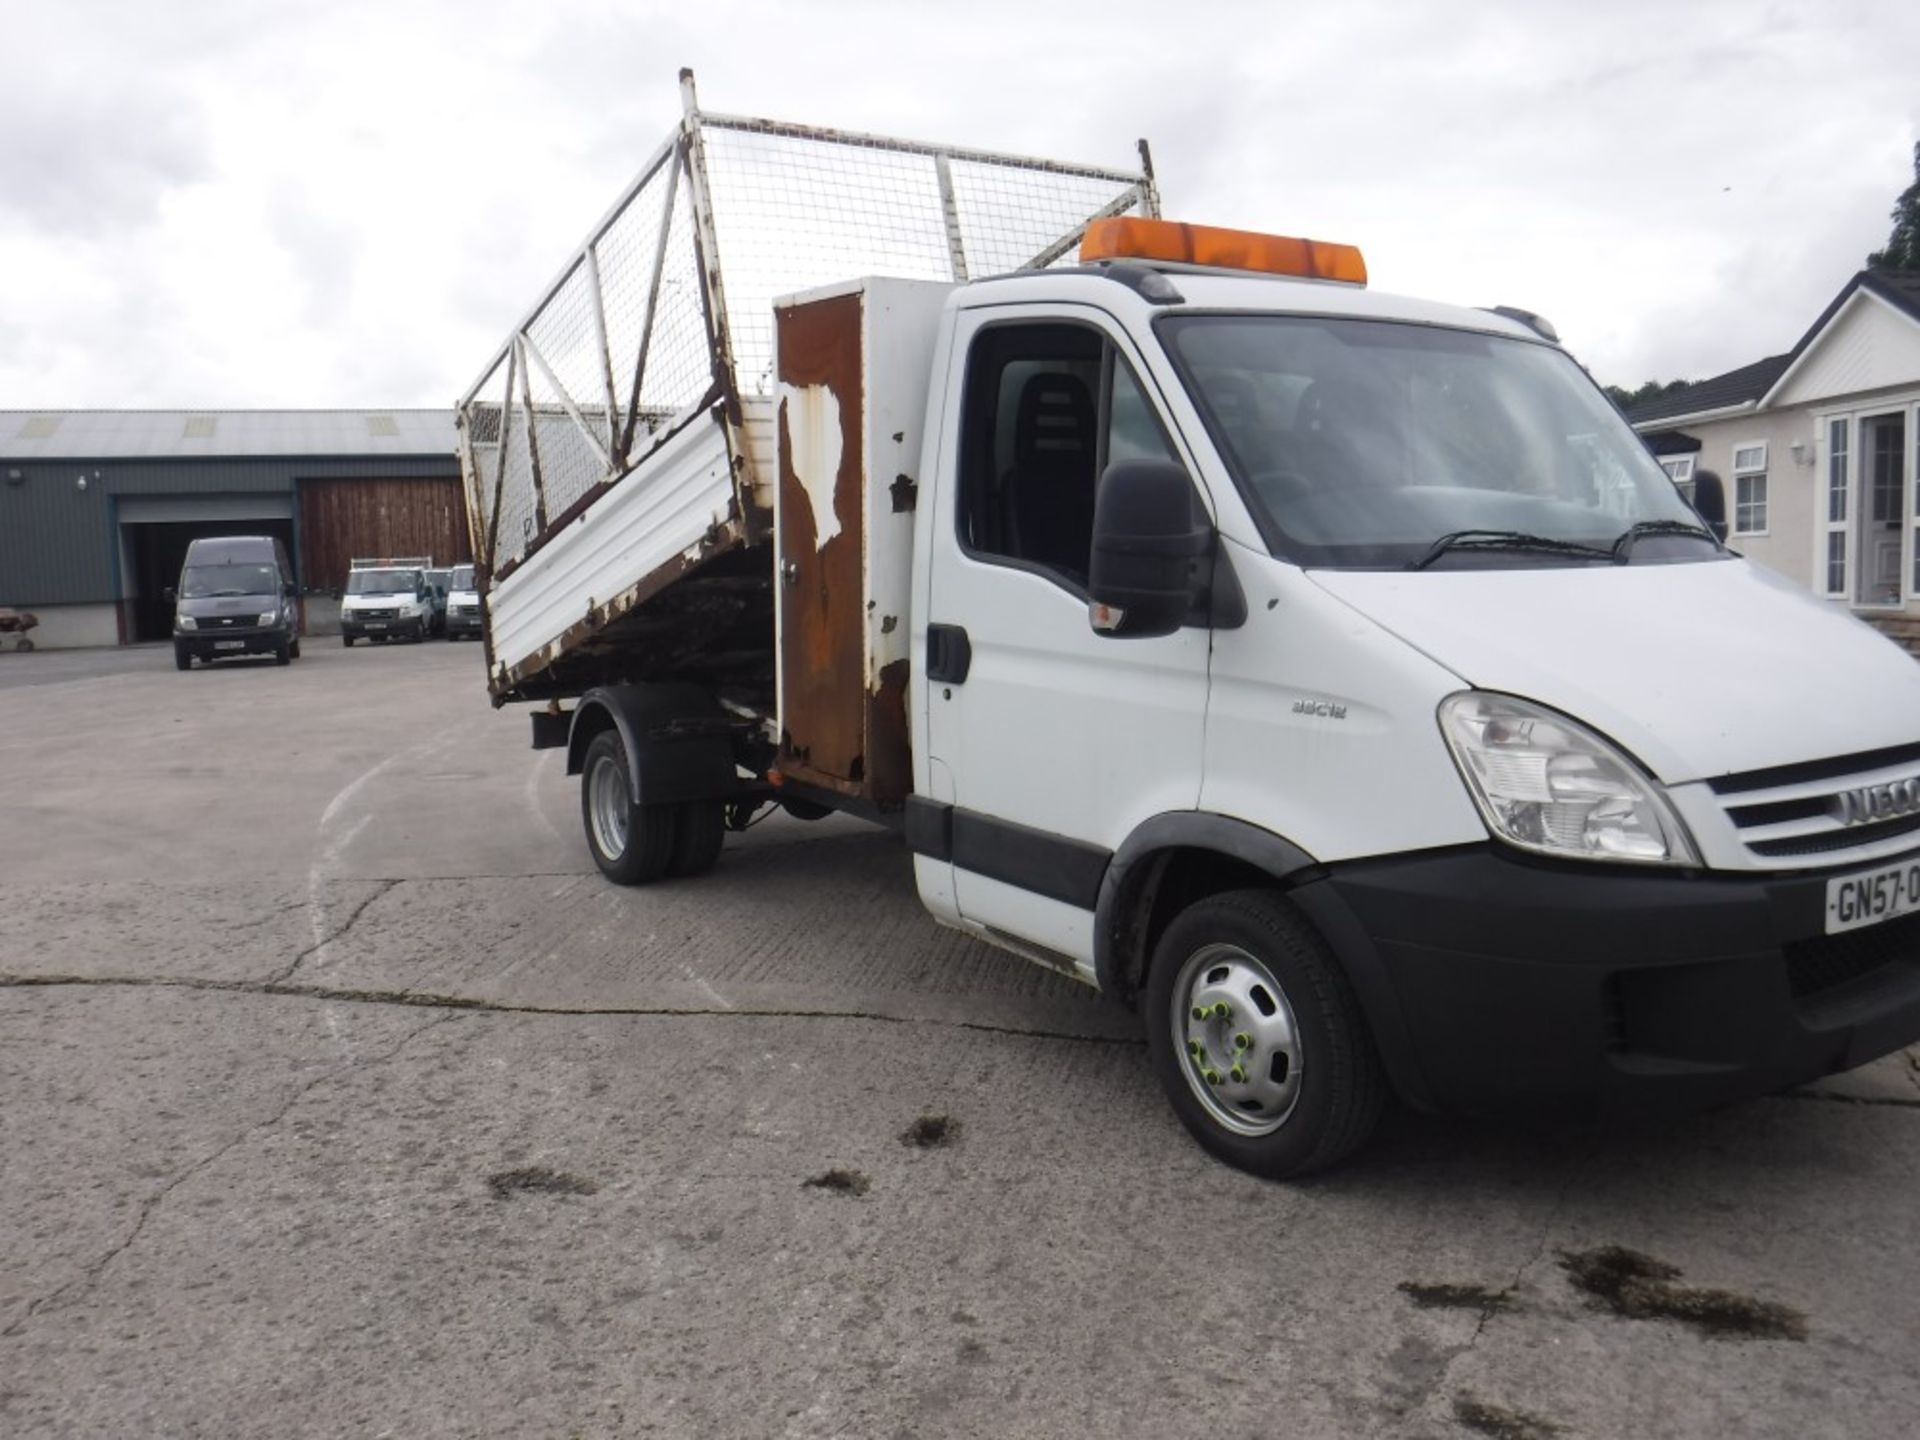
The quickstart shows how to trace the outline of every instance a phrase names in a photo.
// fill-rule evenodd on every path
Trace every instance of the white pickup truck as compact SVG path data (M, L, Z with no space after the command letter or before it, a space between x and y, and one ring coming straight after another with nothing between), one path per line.
M1127 175L700 113L687 76L684 122L543 298L460 407L494 699L540 701L534 743L566 747L594 860L623 884L702 872L758 806L851 810L900 831L931 915L1138 1006L1166 1095L1201 1144L1256 1174L1298 1176L1349 1154L1395 1094L1419 1109L1476 1113L1713 1106L1858 1065L1920 1039L1920 668L1888 641L1730 552L1702 524L1543 320L1374 293L1354 248L1161 222L1150 168Z

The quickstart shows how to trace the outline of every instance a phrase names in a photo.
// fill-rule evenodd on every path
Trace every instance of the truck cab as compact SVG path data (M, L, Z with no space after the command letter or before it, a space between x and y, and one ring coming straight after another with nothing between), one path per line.
M1912 1042L1920 1024L1920 671L1889 642L1727 550L1684 504L1584 372L1541 330L1506 316L1378 295L1355 286L1167 267L1144 279L1047 273L958 291L943 318L916 536L926 627L915 627L913 846L921 893L937 916L993 942L1028 948L1144 1009L1150 1043L1181 1118L1217 1153L1266 1174L1315 1167L1346 1144L1381 1080L1420 1107L1468 1113L1707 1106L1800 1083Z

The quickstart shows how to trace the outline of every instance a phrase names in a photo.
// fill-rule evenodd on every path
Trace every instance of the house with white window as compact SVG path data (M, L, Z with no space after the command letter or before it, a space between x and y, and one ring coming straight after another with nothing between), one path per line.
M1920 646L1920 274L1868 270L1854 276L1791 350L1667 394L1629 410L1627 418L1682 489L1690 492L1696 473L1710 470L1721 477L1733 547L1908 642Z

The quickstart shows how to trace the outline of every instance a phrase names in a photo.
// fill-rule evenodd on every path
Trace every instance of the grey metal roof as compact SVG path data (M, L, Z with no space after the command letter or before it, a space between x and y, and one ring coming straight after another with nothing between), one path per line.
M1791 355L1782 354L1691 384L1635 406L1625 412L1629 423L1637 427L1659 420L1689 416L1749 402L1757 402L1769 390L1791 361Z
M452 409L402 410L90 410L0 411L0 457L11 460L308 456L406 456L452 454L457 446Z

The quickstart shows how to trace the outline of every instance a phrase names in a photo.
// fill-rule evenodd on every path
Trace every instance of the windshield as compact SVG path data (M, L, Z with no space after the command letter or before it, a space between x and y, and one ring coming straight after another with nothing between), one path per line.
M1497 532L1445 551L1441 565L1596 564L1630 527L1647 522L1700 523L1624 421L1568 356L1552 346L1472 332L1392 322L1265 315L1194 315L1164 319L1163 334L1276 554L1308 566L1380 569L1419 562L1441 537L1464 532ZM1653 535L1629 547L1631 561L1715 558L1722 553L1712 540L1684 535ZM1562 543L1567 549L1513 547L1513 538Z
M367 595L401 593L412 596L420 586L420 572L413 570L380 569L351 570L346 591L351 595Z
M261 564L217 564L187 568L183 574L179 593L182 598L193 599L227 596L273 595L278 593L277 571L273 566Z
M449 573L448 588L450 592L470 592L474 590L474 567L470 566L454 567Z

